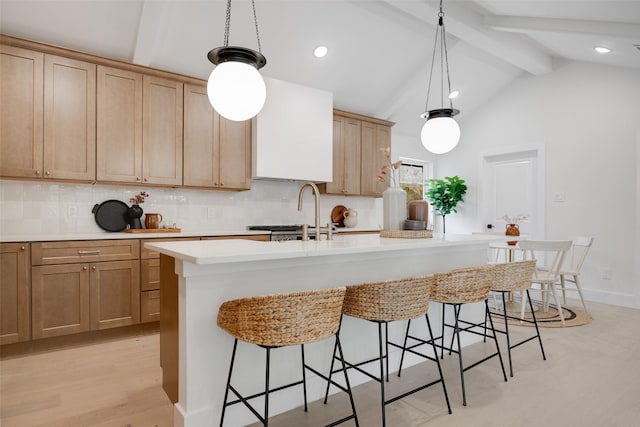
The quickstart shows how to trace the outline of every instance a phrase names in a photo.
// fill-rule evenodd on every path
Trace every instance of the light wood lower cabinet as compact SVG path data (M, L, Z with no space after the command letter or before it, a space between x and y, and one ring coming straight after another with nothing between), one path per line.
M90 330L90 311L89 264L68 264L64 265L36 266L32 268L32 337L36 339L71 334Z
M30 340L31 334L31 326L30 295L31 289L30 276L29 243L1 243L0 249L0 345Z
M32 267L32 334L34 339L51 337L93 330L97 330L140 323L140 295L139 264L137 260L111 262L38 266Z

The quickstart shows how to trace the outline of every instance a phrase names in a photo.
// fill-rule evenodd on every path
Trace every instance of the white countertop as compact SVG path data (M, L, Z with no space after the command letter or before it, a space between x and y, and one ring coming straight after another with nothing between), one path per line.
M73 233L39 234L32 234L0 235L0 242L6 243L13 242L30 242L53 241L88 240L132 239L174 238L185 237L196 237L254 235L269 235L270 231L248 230L221 230L197 231L162 233L137 233L113 232Z
M438 236L433 238L415 239L382 238L377 235L366 235L357 235L335 236L333 240L305 241L263 242L244 240L192 241L146 243L145 247L155 250L163 254L194 264L215 264L239 262L298 258L304 257L348 254L430 248L438 248L474 244L488 244L494 242L506 241L505 236L476 235L454 235Z

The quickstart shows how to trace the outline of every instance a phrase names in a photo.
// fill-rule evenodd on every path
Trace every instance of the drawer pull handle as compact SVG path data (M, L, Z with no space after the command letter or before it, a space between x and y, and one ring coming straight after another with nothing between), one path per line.
M81 255L98 255L100 254L100 250L78 250L78 254Z

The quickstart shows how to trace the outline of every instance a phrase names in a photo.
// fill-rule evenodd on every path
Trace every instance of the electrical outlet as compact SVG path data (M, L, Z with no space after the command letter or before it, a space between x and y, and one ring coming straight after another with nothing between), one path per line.
M207 217L211 219L211 218L215 218L215 208L211 207L208 207L207 210Z
M555 192L554 195L553 201L556 202L565 202L565 193L563 192Z
M77 217L77 206L73 205L69 205L68 207L67 205L67 217L69 218L73 218Z
M604 280L611 280L612 278L612 270L609 268L602 268L601 271L601 278Z

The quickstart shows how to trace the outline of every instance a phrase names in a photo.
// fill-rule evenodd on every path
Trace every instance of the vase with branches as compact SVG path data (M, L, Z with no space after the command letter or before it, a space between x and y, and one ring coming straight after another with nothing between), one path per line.
M383 193L383 229L388 230L401 230L407 217L407 193L400 187L400 183L397 174L402 162L401 160L394 162L391 159L390 147L379 149L387 161L382 165L377 178L378 181L387 183L388 187Z

